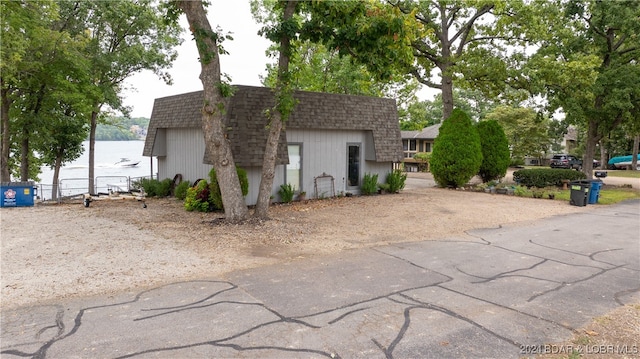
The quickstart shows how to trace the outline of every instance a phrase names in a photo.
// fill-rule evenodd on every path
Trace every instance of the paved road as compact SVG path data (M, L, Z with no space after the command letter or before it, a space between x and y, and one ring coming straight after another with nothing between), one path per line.
M349 251L336 256L311 258L285 264L231 273L228 277L176 283L158 288L106 297L85 298L2 311L1 358L223 358L227 357L260 358L433 358L470 357L515 358L529 354L537 345L569 339L575 329L620 305L640 302L640 201L632 201L613 206L598 206L587 212L546 219L531 226L474 230L466 236Z

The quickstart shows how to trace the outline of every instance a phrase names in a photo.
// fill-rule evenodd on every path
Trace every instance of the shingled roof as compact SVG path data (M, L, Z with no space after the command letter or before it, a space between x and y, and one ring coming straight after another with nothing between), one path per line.
M402 160L402 149L397 110L395 100L372 97L297 91L293 96L299 101L285 127L289 129L356 130L372 131L376 162L398 162ZM236 86L236 91L226 107L227 111L226 123L231 128L229 135L235 162L242 167L261 166L267 135L265 110L274 107L274 97L271 89L262 87ZM202 117L203 91L199 91L161 98L155 100L143 153L144 156L152 156L152 152L157 130L161 128L200 128ZM278 164L288 164L286 131L282 132L278 154Z
M401 139L434 139L438 136L439 132L439 128L441 127L441 123L440 123L424 128L420 131L401 131Z

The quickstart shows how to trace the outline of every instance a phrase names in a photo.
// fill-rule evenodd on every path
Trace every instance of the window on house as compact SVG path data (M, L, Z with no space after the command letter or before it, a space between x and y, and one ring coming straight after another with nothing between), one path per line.
M301 172L302 166L302 157L301 144L288 144L289 164L286 165L285 181L293 186L296 191L302 190L302 183L301 181L302 177Z

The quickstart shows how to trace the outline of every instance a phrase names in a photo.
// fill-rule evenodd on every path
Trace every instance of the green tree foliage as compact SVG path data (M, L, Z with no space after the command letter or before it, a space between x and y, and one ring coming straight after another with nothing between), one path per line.
M546 15L542 25L548 29L548 36L540 42L539 51L532 57L528 68L525 72L532 82L537 93L546 94L550 100L551 110L560 109L565 113L568 123L586 128L584 165L583 169L590 179L592 175L592 160L598 143L624 123L640 123L640 50L639 42L640 36L640 1L564 1L535 3Z
M480 139L483 160L478 173L484 183L504 177L511 161L508 141L503 129L497 121L494 120L480 121L476 126Z
M521 55L523 47L515 47L524 37L517 22L524 19L520 13L524 8L521 1L468 1L462 0L440 1L394 1L395 6L404 13L410 15L414 22L414 36L411 42L414 58L407 66L409 72L415 76L420 83L442 92L442 118L448 118L455 106L453 87L461 88L474 88L494 97L504 90L511 68L517 63L509 59ZM439 80L433 81L433 72L437 73Z
M150 70L168 83L172 80L166 71L177 56L175 48L180 42L180 34L182 30L177 23L166 18L158 3L151 0L119 0L117 1L60 1L60 11L71 19L66 26L69 32L74 36L85 36L89 42L84 57L89 63L88 71L91 82L86 94L90 101L92 110L86 119L89 123L89 188L93 188L94 170L94 153L95 131L104 109L118 110L126 114L128 109L123 106L122 100L123 82L132 75L144 70Z
M478 133L476 129L468 115L459 109L455 109L450 117L445 120L440 128L439 135L435 140L431 160L431 171L437 184L442 187L460 187L467 183L473 176L477 174L482 163L482 152L480 140Z
M530 156L539 158L543 157L550 147L550 140L548 135L549 121L548 119L536 113L533 109L529 108L503 106L499 106L485 117L491 120L496 120L503 128L509 142L512 160L524 161L525 156Z
M413 63L413 57L410 45L416 30L415 22L411 21L411 16L403 13L398 9L379 2L365 1L352 1L331 2L327 1L311 2L302 10L306 16L299 35L301 39L323 44L330 49L336 49L341 56L349 55L356 61L366 66L367 70L379 80L387 81L395 74L402 74L408 64Z
M401 130L421 130L424 128L441 122L443 114L443 105L442 94L437 94L433 100L429 100L411 103L408 107L408 115L404 120L401 116ZM485 117L487 113L497 106L495 103L484 96L480 91L460 89L454 89L454 103L455 107L461 109L470 115L473 120L477 121Z
M149 122L149 118L108 117L105 121L98 124L96 128L96 134L95 139L98 141L117 141L140 140L146 133Z
M341 57L337 50L330 50L321 44L315 44L308 41L296 40L291 45L297 49L297 55L292 58L290 63L291 85L296 89L308 91L345 94L382 96L384 87L380 82L372 81L372 76L363 65L355 63L350 56ZM272 88L276 86L278 67L272 64L267 64L267 75L263 80L264 85ZM276 57L277 48L272 47L272 57Z
M156 5L149 0L87 1L2 1L0 12L2 23L2 69L0 78L2 93L2 144L0 174L3 180L8 180L10 166L20 166L20 176L23 180L36 178L42 161L53 168L78 157L78 138L86 138L86 131L91 134L89 174L92 189L93 167L93 143L95 130L103 105L112 109L124 110L120 96L123 81L129 76L144 69L149 69L168 79L163 72L177 54L170 49L179 42L179 27L174 23L165 22Z
M21 180L37 179L41 164L54 168L54 182L61 165L78 157L80 144L86 130L82 118L89 113L90 104L86 97L88 78L87 74L88 64L83 54L87 47L86 37L68 32L67 25L71 19L61 12L57 2L44 1L40 2L2 2L3 41L1 41L3 58L2 75L2 175L5 179L8 171L15 173L19 165ZM11 152L12 162L6 158ZM5 163L14 170L4 168Z

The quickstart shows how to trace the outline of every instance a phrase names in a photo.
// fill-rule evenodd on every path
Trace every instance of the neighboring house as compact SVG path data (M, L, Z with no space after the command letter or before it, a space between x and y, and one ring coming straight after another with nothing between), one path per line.
M438 135L441 124L436 124L425 128L420 131L401 131L401 135L403 148L403 161L406 172L414 172L418 171L418 162L413 158L416 153L421 152L432 152L434 140Z
M281 135L272 194L278 200L277 192L281 184L290 183L297 191L306 191L307 198L326 197L343 193L360 193L361 181L365 173L378 174L379 182L383 182L393 167L393 163L402 161L402 152L399 122L395 100L391 99L297 91L294 96L298 102ZM203 99L203 91L155 99L143 155L158 157L158 179L173 178L178 174L193 183L197 179L208 179L208 174L212 166L206 162L204 138L201 128ZM245 202L250 205L256 204L265 144L268 133L265 111L275 105L272 89L260 87L236 86L236 91L226 106L227 115L225 121L230 130L228 134L236 164L248 171L249 192Z

